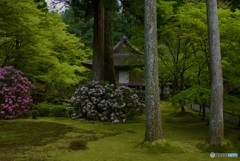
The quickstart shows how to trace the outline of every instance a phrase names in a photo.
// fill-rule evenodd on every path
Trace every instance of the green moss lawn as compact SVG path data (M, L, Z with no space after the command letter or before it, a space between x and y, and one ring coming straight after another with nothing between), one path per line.
M68 118L54 118L48 117L35 120L29 119L7 120L0 120L0 161L202 161L213 160L209 156L209 152L234 152L240 154L240 129L233 125L225 124L225 129L226 143L215 147L210 147L204 144L207 134L208 128L207 121L203 122L197 112L187 109L185 114L179 113L179 109L172 107L170 103L163 102L161 106L162 110L162 114L164 137L164 141L157 141L151 144L148 143L142 144L145 128L144 115L131 123L123 124L119 124L92 122L77 120L74 121ZM214 160L223 160L226 161L239 160L239 158L214 158Z

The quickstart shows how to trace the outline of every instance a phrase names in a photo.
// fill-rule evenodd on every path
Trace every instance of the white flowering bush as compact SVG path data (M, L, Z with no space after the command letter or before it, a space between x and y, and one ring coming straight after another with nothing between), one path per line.
M117 88L113 85L103 82L92 81L84 85L80 85L76 90L73 96L70 101L71 104L74 108L73 119L78 117L83 118L90 120L101 121L110 121L116 123L125 122L134 118L134 116L139 115L144 111L145 105L140 99L137 93L133 90L127 87L121 86Z

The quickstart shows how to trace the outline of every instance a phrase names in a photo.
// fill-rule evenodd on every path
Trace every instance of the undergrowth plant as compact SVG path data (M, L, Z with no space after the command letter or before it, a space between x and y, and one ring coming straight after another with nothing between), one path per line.
M121 86L119 87L103 82L92 81L84 85L80 85L76 90L73 96L70 101L75 111L73 114L73 119L78 117L83 118L90 120L101 121L108 121L116 123L123 122L133 119L134 116L141 114L145 107L145 104L141 101L137 92L133 90L128 87Z
M33 87L32 83L25 77L21 75L24 74L20 71L11 66L7 66L3 68L0 68L0 118L9 119L17 118L18 117L28 112L32 102L31 94L31 90Z

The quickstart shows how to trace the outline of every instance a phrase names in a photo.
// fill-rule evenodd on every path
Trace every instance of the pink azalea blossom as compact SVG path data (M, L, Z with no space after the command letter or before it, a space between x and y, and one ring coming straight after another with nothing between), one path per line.
M33 86L31 82L25 77L22 76L22 72L15 69L11 66L7 66L3 68L0 68L0 103L1 101L0 108L0 118L11 119L17 118L19 116L25 112L28 112L29 106L32 102L30 91L30 89L34 87Z

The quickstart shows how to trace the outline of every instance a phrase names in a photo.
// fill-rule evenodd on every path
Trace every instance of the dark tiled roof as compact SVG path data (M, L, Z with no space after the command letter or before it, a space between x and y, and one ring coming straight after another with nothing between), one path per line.
M115 69L129 69L133 67L140 67L144 66L144 57L143 53L139 51L139 50L129 43L129 42L125 36L120 42L115 45L113 49L114 53L113 57L114 61L114 65ZM92 67L92 60L90 60L82 63L84 66L91 69Z

